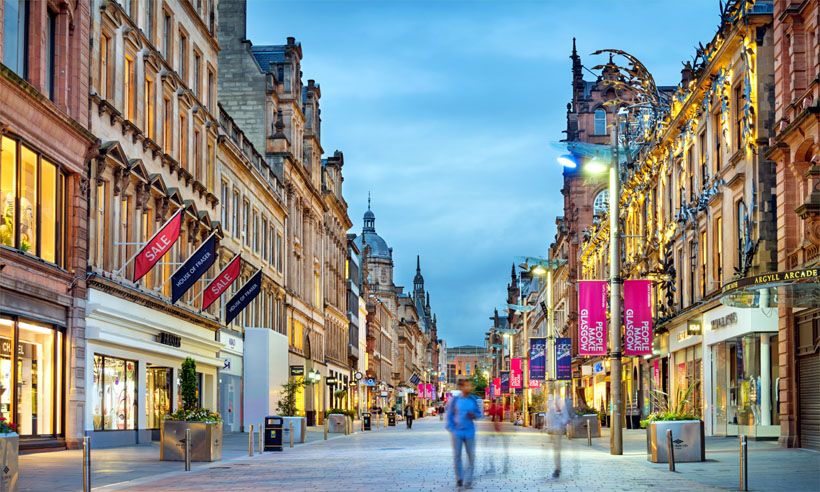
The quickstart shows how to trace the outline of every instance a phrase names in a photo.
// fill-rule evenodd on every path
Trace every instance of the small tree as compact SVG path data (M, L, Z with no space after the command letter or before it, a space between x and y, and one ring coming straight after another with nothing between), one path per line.
M296 404L297 393L304 387L305 383L303 378L295 378L282 385L283 396L277 403L277 410L280 415L285 416L295 416L297 411Z
M475 395L478 395L479 398L484 398L485 390L488 385L488 381L483 372L478 371L473 374L471 380L474 388L473 390Z
M198 406L197 389L196 364L192 358L188 357L182 364L181 369L180 381L182 402L182 408L187 411L195 410Z

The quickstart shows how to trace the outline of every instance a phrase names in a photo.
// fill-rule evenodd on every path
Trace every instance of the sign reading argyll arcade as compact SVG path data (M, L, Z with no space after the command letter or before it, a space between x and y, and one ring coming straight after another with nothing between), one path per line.
M602 280L582 280L578 282L579 300L579 322L578 327L579 355L583 356L606 355L607 321L606 317L607 301L607 282Z
M624 324L625 328L624 339L624 354L630 356L639 356L651 354L653 349L652 330L652 280L624 280Z

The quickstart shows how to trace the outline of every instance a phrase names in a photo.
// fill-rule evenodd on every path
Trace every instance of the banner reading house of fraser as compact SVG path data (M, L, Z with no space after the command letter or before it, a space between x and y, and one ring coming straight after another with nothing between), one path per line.
M216 261L216 250L217 238L216 234L212 234L171 277L172 289L171 304L176 303L196 282L211 266Z
M226 325L231 323L232 320L256 298L261 291L262 283L262 271L260 269L240 288L228 302L225 307Z
M180 209L164 224L135 257L133 282L137 282L152 269L155 264L169 251L180 236L183 209Z
M638 356L652 354L653 347L652 308L652 280L624 280L624 323L625 327L624 340L624 354Z
M523 383L522 358L512 358L510 362L510 376L509 378L510 388L515 389L519 389L523 388Z
M536 388L540 387L540 382L546 378L546 338L531 338L530 341L529 364L529 377L530 381L529 386L531 388ZM538 384L534 384L534 382L538 382Z
M578 327L579 355L583 356L606 355L606 343L607 331L606 325L607 293L607 282L602 280L583 280L578 282L579 298L579 322Z

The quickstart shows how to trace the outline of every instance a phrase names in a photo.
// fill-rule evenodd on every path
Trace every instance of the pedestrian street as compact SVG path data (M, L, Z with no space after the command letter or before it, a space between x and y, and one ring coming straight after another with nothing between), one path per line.
M411 431L400 421L396 427L373 427L372 431L316 442L275 453L218 463L189 472L180 471L140 479L99 490L168 491L195 491L305 490L320 491L409 490L430 491L455 489L450 438L441 421L433 416L415 421ZM643 490L686 491L731 490L736 484L734 455L723 454L715 461L678 465L678 472L668 472L666 465L648 464L639 442L642 431L631 431L624 457L609 456L606 438L595 439L590 448L585 440L563 440L563 464L560 478L552 479L553 459L551 437L536 430L507 425L501 434L493 434L489 422L481 422L477 445L474 490L585 490L610 490L639 491ZM775 471L754 460L750 480L753 490L777 490L772 485L780 482L783 490L811 490L806 483L790 483L791 478L799 475L786 464L777 465L782 478L764 483L759 480ZM787 452L804 460L799 466L820 466L820 454L794 450ZM756 480L766 488L755 488Z

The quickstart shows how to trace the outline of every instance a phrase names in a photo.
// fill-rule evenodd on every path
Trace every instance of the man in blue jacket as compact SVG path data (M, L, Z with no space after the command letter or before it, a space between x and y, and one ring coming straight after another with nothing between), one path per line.
M474 421L482 417L481 402L472 394L473 386L469 379L461 379L458 384L461 395L452 397L447 403L446 412L446 428L451 433L454 456L454 466L458 487L471 488L473 475L475 456L475 437L476 429ZM466 470L462 466L462 445L466 451L468 463Z

